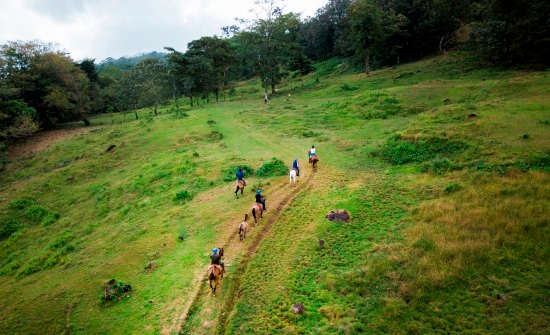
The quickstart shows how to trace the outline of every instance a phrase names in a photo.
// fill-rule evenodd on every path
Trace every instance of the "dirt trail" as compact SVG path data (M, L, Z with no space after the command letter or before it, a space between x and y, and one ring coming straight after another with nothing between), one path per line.
M240 242L238 238L237 229L233 229L223 246L226 251L226 256L224 260L226 264L227 273L219 289L217 297L212 296L206 279L205 270L197 279L197 284L190 294L191 298L187 302L181 315L169 328L163 330L163 334L170 334L176 330L179 334L185 329L193 329L193 333L222 333L237 299L240 288L240 279L246 268L265 236L276 222L279 216L287 205L303 190L309 186L314 174L313 170L307 170L308 176L289 191L287 182L274 187L270 192L267 205L268 211L264 214L264 218L255 226L252 219L249 229L249 235L244 243ZM186 325L187 317L194 312L199 313L197 326Z

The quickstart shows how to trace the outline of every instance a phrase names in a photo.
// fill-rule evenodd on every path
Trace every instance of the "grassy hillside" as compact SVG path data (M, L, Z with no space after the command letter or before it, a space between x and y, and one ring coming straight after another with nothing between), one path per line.
M178 322L207 263L209 250L227 240L254 200L250 186L238 201L231 192L233 184L224 177L236 164L257 169L274 156L289 164L297 156L305 168L306 149L315 143L322 161L310 184L283 209L264 238L257 226L243 245L232 244L228 249L229 271L218 297L204 296L193 305L181 331L192 334L235 333L279 334L428 333L546 333L550 326L550 246L550 72L530 72L477 69L462 56L453 54L374 72L370 77L351 73L335 59L317 65L315 73L286 82L269 104L264 106L257 82L241 83L227 102L207 105L176 116L167 105L155 119L144 109L138 122L117 114L96 118L87 133L67 138L33 155L14 160L0 178L0 283L1 333L68 333L85 334L178 333ZM275 214L270 206L289 194L287 176L251 177L248 185L261 185L268 198L267 220ZM112 277L134 287L129 296L117 302L102 303L103 284ZM335 207L348 209L353 217L350 223L330 223L323 216ZM263 237L258 249L238 273L245 246ZM295 302L304 303L305 313L297 316L289 311ZM320 250L318 240L326 241Z

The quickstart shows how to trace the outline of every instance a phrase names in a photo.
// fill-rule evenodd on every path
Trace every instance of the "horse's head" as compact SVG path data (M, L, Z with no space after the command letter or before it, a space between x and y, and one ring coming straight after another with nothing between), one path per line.
M220 256L224 256L224 248L219 248L219 254Z

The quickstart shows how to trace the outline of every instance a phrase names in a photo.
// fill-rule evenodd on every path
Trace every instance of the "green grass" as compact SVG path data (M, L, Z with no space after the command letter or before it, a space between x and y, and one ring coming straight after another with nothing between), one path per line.
M248 190L248 200L235 200L232 192L235 166L250 168L247 179L251 189L287 181L285 176L294 157L306 169L307 149L314 143L321 160L313 186L294 200L269 233L243 275L240 295L225 332L266 334L445 333L545 333L550 325L550 307L547 300L549 270L549 172L550 71L526 72L476 68L465 55L451 54L374 72L368 77L354 73L338 58L317 65L314 73L285 81L268 105L264 105L259 80L238 83L227 102L183 109L178 115L168 103L155 118L149 108L138 111L140 119L135 122L133 113L97 116L89 133L65 139L31 156L12 161L0 177L0 308L4 312L0 333L156 334L169 327L180 314L198 274L204 271L209 250L226 237L254 200ZM104 283L112 279L133 285L129 296L106 305L100 302ZM323 218L330 209L346 208L353 215L350 223L332 223ZM305 314L294 315L289 310L296 301L305 304ZM186 329L201 328L203 320L195 320ZM156 265L150 272L143 269L152 261ZM325 240L325 249L319 249L319 240ZM112 143L116 149L105 152Z

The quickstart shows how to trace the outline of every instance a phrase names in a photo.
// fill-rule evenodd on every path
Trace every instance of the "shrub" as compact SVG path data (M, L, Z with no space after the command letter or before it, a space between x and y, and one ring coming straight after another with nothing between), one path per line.
M100 300L100 302L103 304L110 301L117 301L124 297L129 295L129 293L132 289L132 285L112 279L105 284Z
M381 157L387 161L395 165L405 164L411 162L420 162L428 160L440 155L448 155L463 151L468 145L459 141L455 141L444 138L434 137L420 139L416 142L404 140L399 136L393 136L387 140L381 149L380 152Z
M16 219L10 218L3 221L0 221L0 240L2 240L9 237L14 233L20 228L20 224Z
M207 135L206 139L211 142L214 142L222 140L224 138L223 134L217 131L212 131Z
M446 194L450 194L457 191L461 189L461 188L460 184L456 183L451 183L445 187L444 191Z
M312 137L316 137L320 135L320 133L317 133L313 131L309 130L308 131L304 131L302 134L302 136L307 138Z
M192 200L193 197L191 193L186 190L179 191L181 192L176 193L175 200L176 201L181 203Z
M60 214L53 212L48 212L48 214L42 219L41 224L44 226L48 226L54 223L60 218Z
M452 162L447 159L436 159L430 164L426 164L422 167L423 172L431 172L440 175L444 174L456 168L452 163Z
M349 84L345 83L344 84L340 86L341 90L346 91L353 91L358 90L358 87L347 85Z
M287 166L280 160L274 157L271 160L265 163L257 170L256 175L259 177L264 177L279 176L286 175L289 170Z
M35 204L36 202L34 199L25 197L23 198L10 202L9 207L10 209L15 210L22 210L30 206Z
M251 167L247 165L236 165L228 168L222 169L222 176L224 182L232 181L236 179L236 174L235 176L236 170L240 168L244 171L245 177L249 177L254 175L254 169Z
M24 215L25 217L26 218L34 223L40 223L45 216L49 213L49 211L41 206L36 204L29 207L25 209Z

